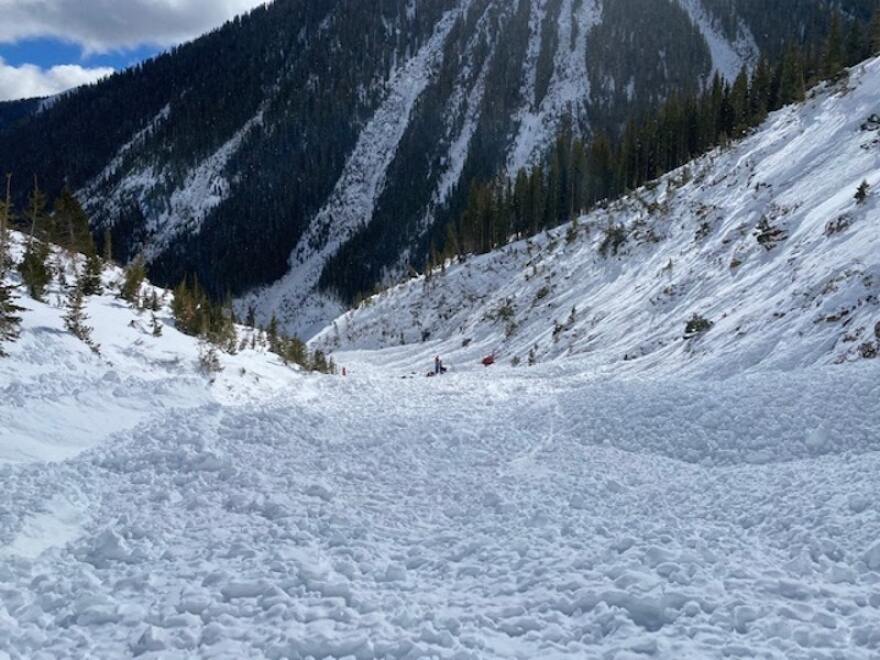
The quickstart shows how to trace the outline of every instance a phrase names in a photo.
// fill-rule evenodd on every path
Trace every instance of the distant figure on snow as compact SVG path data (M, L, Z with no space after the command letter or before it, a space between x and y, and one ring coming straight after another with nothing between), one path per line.
M435 356L434 365L434 375L437 376L447 373L447 369L445 368L441 359L439 356Z
M488 367L489 367L495 364L495 356L496 355L492 354L483 359L482 362L483 366Z

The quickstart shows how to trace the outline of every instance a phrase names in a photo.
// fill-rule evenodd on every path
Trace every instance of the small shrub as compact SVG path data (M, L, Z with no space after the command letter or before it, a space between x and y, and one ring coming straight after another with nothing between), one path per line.
M686 323L685 334L686 339L692 338L703 334L711 330L714 325L714 323L695 313L691 319Z
M878 356L878 346L871 342L864 342L859 348L859 352L860 356L864 359L876 359Z
M766 216L761 218L755 232L755 237L759 244L763 246L768 251L773 250L779 243L787 238L785 232L777 227L772 226Z
M858 188L854 198L859 205L864 204L867 200L869 196L870 192L870 186L865 179Z
M841 233L847 229L852 225L852 218L845 214L834 220L829 221L826 225L825 230L825 235L828 237Z
M198 361L199 369L204 375L209 375L222 372L223 368L221 364L217 348L210 344L204 343L200 345Z
M613 256L617 256L621 248L627 242L627 233L625 227L621 225L610 225L604 229L604 237L599 249L600 253L603 257L607 257L609 253Z

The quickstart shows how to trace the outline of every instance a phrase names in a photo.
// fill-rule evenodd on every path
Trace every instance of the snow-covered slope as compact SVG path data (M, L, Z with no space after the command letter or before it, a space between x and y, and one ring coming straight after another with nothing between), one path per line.
M270 395L280 387L290 387L297 374L259 344L252 350L250 344L235 355L219 354L223 371L207 376L201 371L199 357L203 349L198 340L176 331L169 307L171 292L155 289L165 302L156 317L162 328L161 336L154 336L151 313L135 311L107 288L104 295L89 298L86 311L95 342L101 347L99 355L64 329L64 294L56 280L42 303L25 296L16 302L23 307L21 340L3 346L9 357L0 359L0 463L42 460L64 460L136 426L144 420L176 410L210 409L220 404L241 403ZM68 281L74 281L74 262L57 250L52 262L65 270ZM118 268L107 268L103 277L108 286L122 279ZM15 253L19 254L23 238L13 233ZM249 338L250 329L238 328L241 338Z
M862 126L880 107L880 59L855 69L848 83L817 91L805 105L778 111L757 131L729 149L713 153L616 203L579 219L576 227L564 227L485 255L384 292L331 324L313 342L331 350L398 348L400 355L426 365L431 355L442 352L449 364L464 367L493 352L504 363L577 358L579 364L630 372L711 370L715 374L732 374L755 366L787 368L861 360L880 350L880 135L876 125ZM696 314L715 325L704 335L685 340L686 323ZM867 200L859 204L853 196L863 180L872 187ZM622 239L618 250L604 245L614 234Z

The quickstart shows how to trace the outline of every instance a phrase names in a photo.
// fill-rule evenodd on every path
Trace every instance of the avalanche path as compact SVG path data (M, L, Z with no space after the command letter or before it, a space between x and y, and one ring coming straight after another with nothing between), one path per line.
M289 391L256 401L169 411L61 463L0 464L0 659L77 657L334 658L871 658L880 653L880 430L880 381L875 364L787 372L767 372L714 381L619 379L601 382L554 365L403 379L378 367L346 378L296 377Z

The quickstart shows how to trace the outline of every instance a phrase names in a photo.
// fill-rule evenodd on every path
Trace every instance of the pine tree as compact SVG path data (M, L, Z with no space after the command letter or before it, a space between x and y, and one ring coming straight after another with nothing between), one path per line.
M119 297L133 305L137 305L140 300L140 292L143 284L146 278L146 268L144 258L139 255L126 268L124 272L122 286L121 284Z
M81 286L85 297L103 295L103 286L102 282L103 264L102 260L94 252L86 256L84 271L81 276Z
M51 232L46 214L46 200L45 196L39 188L36 176L34 179L34 188L29 196L27 208L27 219L30 223L29 242L33 242L38 232L43 232L43 238L49 239Z
M46 218L45 213L45 197L39 188L35 177L34 188L28 200L27 218L30 222L30 231L23 260L19 265L19 271L30 296L36 300L41 300L46 288L51 281L51 272L48 265L50 250L48 243L36 238L36 233L45 231Z
M6 283L6 274L5 269L0 268L0 357L7 356L3 349L3 343L16 341L20 335L20 330L21 318L19 315L24 309L16 304L15 288Z
M90 230L88 217L79 202L66 186L54 204L54 230L55 234L52 240L59 245L71 251L89 255L95 253L95 246Z
M12 175L7 173L6 182L6 192L5 199L0 202L0 272L5 272L7 268L11 265L10 256L8 250L8 235L13 219L13 208L11 198L11 185Z
M85 295L79 281L69 289L69 291L66 303L66 313L64 319L66 329L97 353L99 349L92 339L92 335L93 329L86 324L88 318L85 312Z
M749 94L749 78L747 69L743 67L736 79L731 91L730 97L731 119L731 130L729 135L734 136L739 136L743 134L750 124L750 112L751 108Z
M871 56L880 55L880 5L874 12L870 25L868 38L869 46L869 55Z
M154 337L161 337L163 332L163 326L154 313L151 313L151 327L152 333Z
M863 204L867 201L870 191L870 186L866 180L860 184L854 197L859 205Z
M38 240L30 240L27 245L24 256L19 266L19 271L30 296L36 300L41 301L48 286L51 281L51 273L48 263L50 252L48 244Z
M267 330L269 350L274 353L278 353L280 349L278 322L277 317L273 314L268 327Z
M836 10L832 16L829 32L823 49L822 74L825 79L834 79L840 74L844 67L844 46L840 15Z
M770 102L772 79L769 63L764 56L759 61L755 69L752 79L750 93L750 106L751 114L750 121L753 126L761 123L766 119L770 106Z
M316 372L325 374L329 373L329 367L326 356L320 349L316 349L312 356L310 364L310 369Z
M113 261L112 234L109 226L104 229L102 247L103 260L107 263L112 263Z
M245 325L250 328L254 328L256 325L256 311L253 305L249 305L246 316Z
M790 47L783 58L778 105L780 107L804 100L806 96L803 58L799 49L795 47Z

